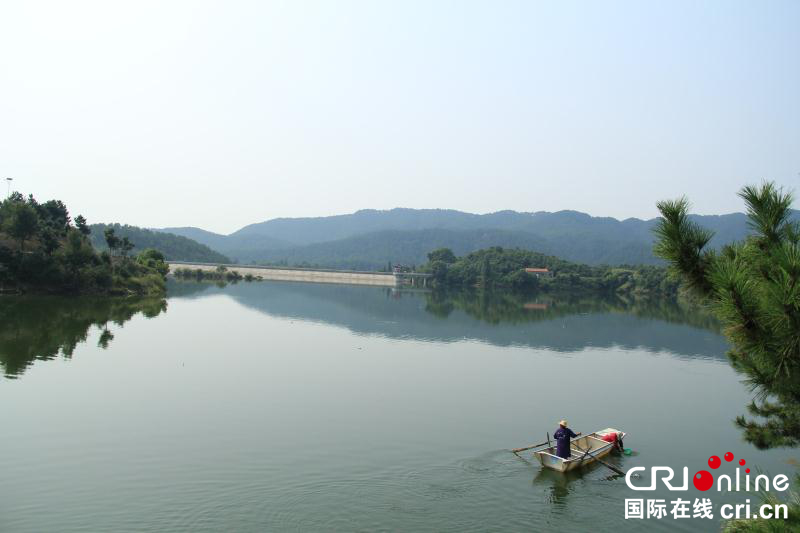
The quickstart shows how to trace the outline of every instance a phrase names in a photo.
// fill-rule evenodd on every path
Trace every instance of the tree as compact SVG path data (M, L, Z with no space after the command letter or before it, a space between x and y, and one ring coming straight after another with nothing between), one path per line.
M74 220L76 227L81 234L88 237L91 233L91 229L88 227L86 219L82 215L78 215Z
M127 255L135 246L127 237L123 237L119 243L119 247L124 258L128 256Z
M58 232L49 225L39 229L39 240L47 256L50 256L58 249L61 244Z
M25 201L24 197L21 192L15 191L9 195L7 201L11 203L16 203L23 202Z
M55 230L63 234L69 226L70 220L68 210L65 204L59 200L50 200L42 204L35 204L35 201L31 195L28 203L34 203L41 221L45 224L51 226Z
M484 254L481 263L481 275L480 273L481 285L482 287L486 287L490 286L492 273L491 272L491 265L490 261L489 254Z
M108 328L106 323L102 332L98 340L98 347L105 349L107 349L110 343L114 338L113 334Z
M120 239L116 236L113 228L107 228L104 232L104 237L107 245L109 249L112 253L120 247L121 243Z
M157 250L150 248L144 250L137 255L137 263L157 271L164 276L169 272L169 265L166 263L164 254Z
M127 294L163 294L165 290L165 278L168 268L160 252L152 252L149 261L141 262L129 260L113 261L109 250L98 254L86 237L89 229L83 217L76 217L76 227L71 226L67 207L60 201L54 199L40 204L33 196L26 198L17 193L0 203L0 283L25 291ZM111 251L121 249L126 257L134 246L129 239L117 237L112 229L104 235ZM13 251L4 243L15 239L19 244L19 251Z
M727 246L718 253L705 248L713 234L688 219L688 199L658 202L657 206L662 215L655 229L657 240L654 253L668 262L673 270L682 275L688 286L707 301L721 321L733 346L728 355L735 369L747 376L747 380L757 393L748 409L757 419L738 417L736 422L744 431L745 438L759 448L800 445L800 267L799 224L790 219L793 196L767 182L758 187L747 186L738 195L745 201L752 235L744 241Z
M446 264L450 264L455 263L457 259L455 255L452 250L448 248L442 247L432 251L427 255L429 262L433 263L435 261L441 261Z
M81 235L81 234L73 229L69 231L62 251L60 252L63 258L64 264L71 275L73 284L78 283L79 272L88 265L90 265L95 257L95 252L85 239Z
M441 285L445 284L447 279L448 266L445 262L440 260L432 261L428 264L428 269L432 275L433 282Z
M24 252L24 247L25 241L33 237L37 234L39 220L35 209L30 205L20 202L15 202L11 205L10 214L6 223L6 230L10 236L19 242L20 252Z

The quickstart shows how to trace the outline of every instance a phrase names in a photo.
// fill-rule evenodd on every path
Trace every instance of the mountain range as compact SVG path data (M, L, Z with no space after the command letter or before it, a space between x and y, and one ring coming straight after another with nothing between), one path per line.
M490 246L517 247L539 251L572 261L591 264L660 264L652 254L654 219L645 220L633 218L622 220L606 217L595 217L577 211L539 212L530 213L507 211L479 215L454 210L397 208L389 210L361 210L351 214L310 218L278 218L248 225L228 235L222 235L194 227L175 227L156 230L190 238L239 262L324 266L338 268L377 269L393 264L424 264L428 252L440 246L451 247L457 256ZM747 216L741 212L722 215L692 215L693 220L716 233L710 245L717 248L724 244L744 238L748 233ZM800 219L799 212L794 210L794 219Z

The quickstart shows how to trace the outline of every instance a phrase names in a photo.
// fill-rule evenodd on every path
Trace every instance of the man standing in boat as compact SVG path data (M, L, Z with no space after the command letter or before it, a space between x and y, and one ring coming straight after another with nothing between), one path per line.
M559 424L560 427L554 432L553 436L557 442L557 449L556 456L566 459L571 456L570 447L570 438L576 438L578 435L568 428L567 420L561 420Z

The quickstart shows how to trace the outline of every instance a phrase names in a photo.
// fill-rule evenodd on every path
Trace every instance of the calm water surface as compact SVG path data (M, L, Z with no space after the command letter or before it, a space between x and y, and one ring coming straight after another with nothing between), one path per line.
M542 530L556 526L563 531L651 528L718 530L718 520L624 521L625 497L695 498L701 493L635 493L601 465L565 477L513 456L507 449L539 442L566 416L575 430L587 432L611 426L626 430L634 456L609 458L621 467L663 465L702 470L709 455L731 452L770 474L793 473L789 451L760 452L743 442L731 419L742 413L751 395L725 361L726 343L707 316L687 313L671 305L631 306L619 302L524 300L500 296L436 297L381 288L267 282L223 287L199 284L171 284L169 299L144 302L45 298L0 299L0 432L0 531L259 531L404 530L427 531ZM745 501L742 494L712 494L717 519L721 503Z

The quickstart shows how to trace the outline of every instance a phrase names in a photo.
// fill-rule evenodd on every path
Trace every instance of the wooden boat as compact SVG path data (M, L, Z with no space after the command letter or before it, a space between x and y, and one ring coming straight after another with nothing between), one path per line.
M534 455L544 467L563 472L570 471L595 462L596 458L602 458L610 453L615 443L602 440L603 436L615 432L620 434L620 438L624 438L625 433L613 428L606 429L571 439L571 457L564 459L556 455L555 440L549 447L546 443L544 448L534 450ZM586 454L587 450L591 455Z

